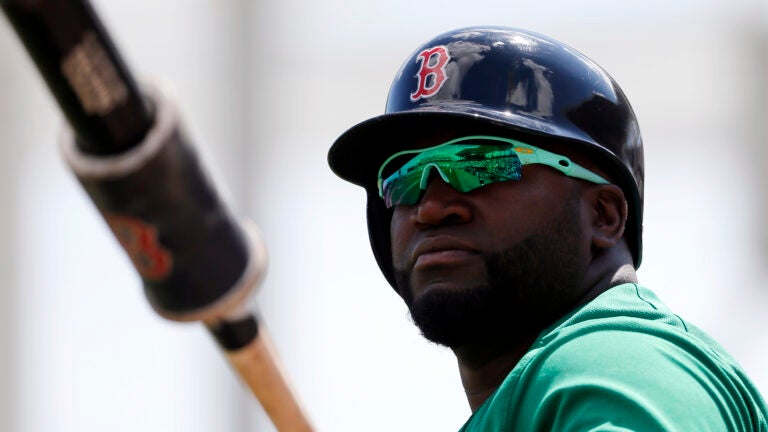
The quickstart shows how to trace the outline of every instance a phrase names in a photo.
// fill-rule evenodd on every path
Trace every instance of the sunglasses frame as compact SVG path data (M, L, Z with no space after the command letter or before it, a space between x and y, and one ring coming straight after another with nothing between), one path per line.
M403 175L403 170L409 168L414 164L420 163L420 157L442 147L454 145L468 146L473 145L496 145L505 144L510 146L510 155L515 155L522 166L533 164L541 164L555 169L567 176L598 184L611 184L608 180L589 170L573 162L567 157L513 139L484 135L473 135L454 139L432 147L413 150L405 150L394 154L385 160L377 174L377 185L380 197L384 199L384 184L397 175ZM443 180L455 188L441 168L436 162L425 163L421 173L420 190L426 189L426 181L424 174L435 168ZM393 160L408 154L416 155L406 162L397 170L382 180L382 174L389 163ZM489 141L492 143L472 143L467 141Z

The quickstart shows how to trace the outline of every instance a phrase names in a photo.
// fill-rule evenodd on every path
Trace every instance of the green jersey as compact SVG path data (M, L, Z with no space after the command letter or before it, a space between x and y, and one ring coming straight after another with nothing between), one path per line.
M625 284L612 288L568 315L544 331L496 391L470 418L461 432L491 431L549 432L554 431L683 431L688 432L719 431L768 431L766 420L768 411L762 398L736 362L709 336L671 312L650 290L633 284Z

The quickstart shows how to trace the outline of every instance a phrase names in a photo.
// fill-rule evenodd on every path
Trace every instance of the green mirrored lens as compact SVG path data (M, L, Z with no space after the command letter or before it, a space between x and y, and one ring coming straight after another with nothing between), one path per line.
M422 171L414 171L394 178L390 177L384 183L384 197L385 203L388 208L396 205L417 202L421 193L421 184Z
M408 162L399 170L382 182L382 195L387 206L416 204L422 191L426 187L433 169L455 189L461 192L467 192L491 183L519 179L522 166L519 159L510 146L471 144L464 143L445 145L427 150L419 154Z

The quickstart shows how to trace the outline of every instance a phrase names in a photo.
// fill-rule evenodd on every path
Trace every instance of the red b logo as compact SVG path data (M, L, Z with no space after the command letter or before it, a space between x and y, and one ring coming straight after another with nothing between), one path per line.
M427 49L417 54L417 60L422 64L416 76L418 80L418 85L416 91L410 95L410 101L415 102L421 98L427 98L432 96L438 92L446 80L445 67L450 59L446 46L439 46Z
M173 267L173 258L170 252L158 242L158 233L155 227L139 219L124 215L114 214L104 214L107 223L131 259L135 267L142 277L150 280L157 281L164 279L170 274Z

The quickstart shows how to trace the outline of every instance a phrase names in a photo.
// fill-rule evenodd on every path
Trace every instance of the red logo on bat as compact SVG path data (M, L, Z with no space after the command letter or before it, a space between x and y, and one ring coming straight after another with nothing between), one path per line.
M450 61L450 56L445 46L436 46L436 47L425 49L417 55L416 61L422 63L416 76L418 80L417 88L415 92L410 94L410 101L415 102L421 98L429 98L438 92L446 80L445 66Z
M104 216L109 226L131 259L136 269L142 277L149 280L158 281L167 277L171 272L173 261L171 253L158 242L157 230L154 226L139 219L123 215L105 214Z

